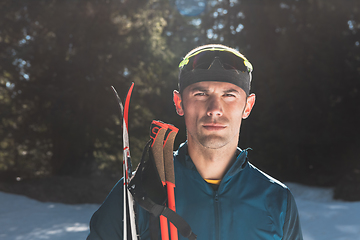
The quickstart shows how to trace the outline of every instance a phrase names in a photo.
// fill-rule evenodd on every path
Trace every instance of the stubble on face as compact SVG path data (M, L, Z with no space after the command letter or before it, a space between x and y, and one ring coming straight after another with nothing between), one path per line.
M204 96L205 100L201 99L199 100L195 98L195 102L191 93L185 97L183 106L189 144L197 144L207 149L218 149L222 148L230 143L237 146L239 135L242 116L245 107L244 100L240 97L244 97L239 90L234 91L231 83L230 87L226 86L222 91L220 96L222 105L213 108L220 107L222 112L218 115L214 114L207 114L209 111L209 104L205 102L209 100ZM235 100L226 97L229 91L236 96ZM210 83L210 90L213 86L214 83ZM205 85L204 89L207 89L206 84L202 84ZM219 86L224 86L220 84Z
M229 143L232 139L227 135L221 134L217 132L211 133L206 133L206 130L202 129L204 125L218 124L226 126L228 126L229 121L227 118L217 119L208 118L207 116L200 118L196 134L192 134L192 132L191 131L187 131L189 137L190 134L190 139L196 141L205 148L212 149L218 149L223 147ZM225 126L223 130L217 130L220 131L224 131L226 127ZM210 128L212 127L207 127Z

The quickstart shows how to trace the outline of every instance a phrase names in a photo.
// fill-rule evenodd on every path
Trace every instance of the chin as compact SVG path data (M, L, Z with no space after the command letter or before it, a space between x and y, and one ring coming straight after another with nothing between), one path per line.
M207 137L203 139L201 139L199 140L200 144L206 148L213 149L219 149L227 145L230 142L220 137Z

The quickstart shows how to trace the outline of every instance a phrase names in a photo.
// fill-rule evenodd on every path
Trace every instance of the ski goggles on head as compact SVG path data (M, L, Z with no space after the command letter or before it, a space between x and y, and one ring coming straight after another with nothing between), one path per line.
M180 70L179 79L179 87L180 93L188 86L194 83L204 81L213 81L228 82L236 85L243 89L248 96L250 91L251 75L253 68L250 62L241 54L235 50L221 45L207 45L186 55L179 65Z
M195 52L195 53L191 54L183 59L183 61L179 64L179 68L184 69L184 67L188 71L199 69L209 69L211 66L215 58L219 59L222 64L222 67L226 70L237 70L243 72L252 72L253 68L251 64L244 56L237 52L231 49L216 47L212 47L210 48L205 48Z

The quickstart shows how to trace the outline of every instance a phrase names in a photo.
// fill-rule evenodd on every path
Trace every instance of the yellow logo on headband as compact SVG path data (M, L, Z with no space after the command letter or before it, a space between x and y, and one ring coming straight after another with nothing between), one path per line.
M180 62L179 67L180 68L188 64L189 60L189 58L186 58L184 59Z
M253 71L253 69L252 65L248 60L244 60L244 65L247 67L249 72Z

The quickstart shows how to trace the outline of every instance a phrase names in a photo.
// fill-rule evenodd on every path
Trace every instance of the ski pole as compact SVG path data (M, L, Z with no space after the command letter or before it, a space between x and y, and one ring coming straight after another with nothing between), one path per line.
M161 122L154 120L153 120L151 124L151 131L150 136L153 140L153 142L151 146L151 150L154 158L156 167L160 178L163 185L164 186L166 185L165 172L164 165L163 146L163 142L165 134L167 130L167 127ZM162 240L169 240L169 235L167 218L166 217L161 215L159 218L160 218L160 224L161 234Z
M168 128L166 135L164 139L164 155L165 173L166 185L167 189L168 201L168 207L175 212L176 212L175 201L175 175L174 171L173 152L173 146L175 138L178 132L178 129L174 126L170 124L165 124ZM174 224L170 222L170 228L171 240L178 240L178 233L177 229L174 225Z

